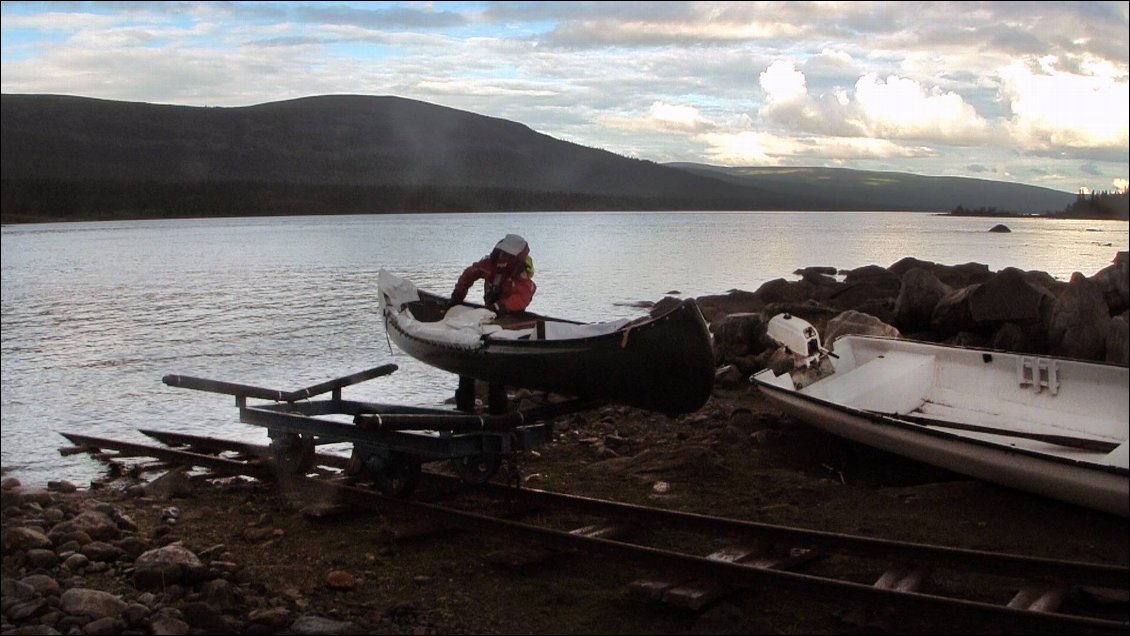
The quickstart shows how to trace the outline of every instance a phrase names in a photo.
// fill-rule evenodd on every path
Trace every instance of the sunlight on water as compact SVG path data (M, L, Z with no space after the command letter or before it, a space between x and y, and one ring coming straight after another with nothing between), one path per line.
M61 430L143 442L139 428L163 429L266 443L265 431L238 421L233 397L167 387L160 379L170 373L292 390L391 362L400 365L397 373L345 389L345 398L435 406L452 395L455 379L399 353L386 339L377 312L376 277L382 267L416 282L421 288L447 294L463 267L485 255L506 232L520 233L531 243L539 289L531 310L587 322L642 315L639 304L674 294L691 297L757 287L777 277L795 281L794 270L812 265L849 269L871 264L886 267L906 256L947 264L981 262L996 270L1006 267L1043 270L1064 281L1075 271L1092 276L1128 246L1127 223L1009 219L1010 235L986 232L997 220L900 213L541 213L507 214L347 216L54 224L2 228L2 463L27 484L67 478L83 485L101 470L87 455L60 456Z

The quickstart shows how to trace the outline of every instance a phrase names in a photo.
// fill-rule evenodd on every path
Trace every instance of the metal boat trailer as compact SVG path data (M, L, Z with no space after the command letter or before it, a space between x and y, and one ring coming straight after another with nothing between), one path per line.
M392 373L398 365L388 364L298 390L284 391L180 375L165 375L162 382L169 386L234 395L241 422L266 428L270 439L271 459L280 474L305 474L313 467L316 445L350 443L354 447L344 473L356 478L369 477L378 490L389 496L406 496L419 482L422 464L433 461L450 460L457 475L466 483L479 484L492 479L505 459L515 477L514 454L553 440L553 418L597 407L601 403L577 399L528 409L496 413L499 404L492 404L491 414L357 401L342 399L342 388ZM249 398L274 402L250 405ZM329 392L329 399L310 399Z

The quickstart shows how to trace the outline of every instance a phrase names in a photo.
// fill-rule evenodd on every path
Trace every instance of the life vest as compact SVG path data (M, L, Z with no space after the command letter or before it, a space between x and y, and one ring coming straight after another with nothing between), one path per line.
M534 268L528 245L519 235L509 234L498 243L489 255L466 268L456 283L455 290L459 295L465 295L475 281L481 278L484 282L484 299L488 304L498 302L507 313L521 312L529 305L536 290L536 285L532 279Z

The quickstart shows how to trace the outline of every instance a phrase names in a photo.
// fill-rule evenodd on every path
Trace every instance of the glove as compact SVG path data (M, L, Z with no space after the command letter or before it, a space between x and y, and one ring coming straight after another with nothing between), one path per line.
M461 304L466 296L456 291L451 294L449 301L449 306L452 306Z
M502 303L496 301L488 304L487 308L494 312L496 315L500 316L504 314L506 310Z

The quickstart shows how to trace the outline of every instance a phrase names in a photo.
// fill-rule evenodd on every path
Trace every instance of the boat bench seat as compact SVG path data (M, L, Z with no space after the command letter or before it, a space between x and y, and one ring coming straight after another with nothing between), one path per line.
M907 413L922 405L935 382L935 356L904 352L892 351L844 372L838 370L835 374L802 390L807 395L853 408L886 413Z

